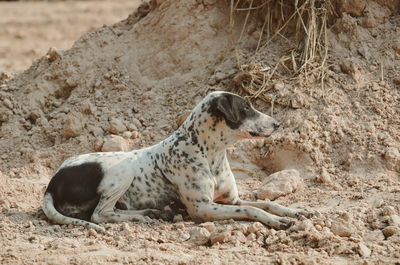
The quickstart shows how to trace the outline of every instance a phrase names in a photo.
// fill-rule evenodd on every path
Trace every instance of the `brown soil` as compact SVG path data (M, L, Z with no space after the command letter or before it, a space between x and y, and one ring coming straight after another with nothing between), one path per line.
M270 79L274 87L265 94L270 103L253 99L254 105L263 112L270 113L284 125L282 130L265 140L239 143L229 149L230 160L237 179L240 197L256 200L256 190L269 174L285 169L298 169L303 180L303 188L275 200L284 205L316 210L314 218L299 220L288 231L276 231L255 223L230 220L199 225L187 220L170 223L156 220L151 224L132 223L105 224L107 231L104 235L82 227L62 226L49 223L40 209L41 196L52 175L64 159L77 154L101 150L104 142L112 134L117 134L132 148L138 148L158 142L176 130L178 120L210 91L221 89L242 93L237 63L264 66L267 75L291 46L291 38L278 38L255 54L260 26L255 20L244 36L241 44L236 50L231 41L241 33L243 18L238 17L232 32L229 27L229 6L223 1L178 1L166 0L152 6L150 12L143 6L121 22L93 30L81 36L69 50L62 50L70 45L60 33L64 24L77 25L80 31L64 28L72 40L98 23L112 23L115 14L130 14L134 5L130 1L38 3L2 3L1 13L5 10L11 22L17 6L29 7L33 15L45 12L58 19L35 24L35 31L26 27L30 19L28 15L2 29L17 38L7 38L7 47L20 47L21 40L16 32L21 32L24 42L20 49L26 51L38 49L34 55L46 53L49 46L57 47L33 63L28 69L12 77L0 73L0 264L129 264L394 264L400 260L400 33L399 7L396 1L359 1L359 6L336 5L341 17L333 19L328 31L329 51L323 88L315 71L292 79L285 78L284 68ZM13 57L2 46L0 71L14 72L24 68L28 55L22 51ZM81 10L99 15L82 25L72 12L59 12L62 7ZM27 45L26 41L43 39L46 43Z

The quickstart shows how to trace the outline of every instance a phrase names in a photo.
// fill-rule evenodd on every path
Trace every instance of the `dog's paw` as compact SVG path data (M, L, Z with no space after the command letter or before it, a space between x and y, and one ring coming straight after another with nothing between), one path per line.
M310 218L314 216L314 213L313 212L309 210L304 209L302 210L298 210L296 214L296 218L299 219L304 218L302 217Z
M279 221L279 226L277 227L273 227L279 230L285 230L291 227L295 222L296 221L290 218L280 218Z
M149 209L144 213L146 217L151 217L149 218L157 219L161 218L162 214L162 211L161 211L157 209Z

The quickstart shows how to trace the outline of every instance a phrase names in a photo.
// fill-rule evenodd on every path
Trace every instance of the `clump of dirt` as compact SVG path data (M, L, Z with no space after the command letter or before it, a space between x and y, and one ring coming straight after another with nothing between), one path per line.
M148 1L140 7L125 20L83 35L66 51L51 49L27 70L11 79L3 75L0 80L0 165L1 249L2 265L23 260L30 263L88 263L128 262L143 263L209 263L217 260L221 263L305 263L316 264L378 262L395 263L400 257L400 211L398 195L400 191L400 92L400 18L395 1L362 1L356 6L345 0L333 2L337 16L327 26L327 55L323 74L312 68L296 76L283 64L275 65L294 47L294 36L280 36L255 51L262 38L263 20L247 18L240 14L234 19L227 3L216 1ZM313 218L300 220L288 231L276 231L257 224L229 220L199 225L176 217L176 223L167 223L157 220L152 224L123 223L106 225L107 233L103 234L77 227L50 225L38 209L45 186L63 160L78 153L143 147L162 140L177 128L179 119L211 90L229 90L247 95L258 109L273 116L283 124L283 128L267 140L239 143L228 150L241 198L256 199L256 191L268 174L287 169L297 169L304 182L302 189L275 200L284 205L318 210ZM257 97L246 92L249 71L261 72L268 80L270 88ZM243 31L243 24L248 24L252 29ZM241 44L235 41L241 35Z

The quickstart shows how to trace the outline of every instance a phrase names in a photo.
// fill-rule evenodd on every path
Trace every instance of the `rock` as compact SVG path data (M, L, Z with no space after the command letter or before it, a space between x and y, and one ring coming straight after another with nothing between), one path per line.
M89 100L86 100L81 103L80 109L83 114L93 114L96 109L90 102Z
M332 233L338 236L343 237L350 237L355 230L354 226L353 225L349 223L339 222L335 221L337 222L332 222L331 229Z
M273 200L277 198L291 193L302 188L303 184L303 181L298 171L294 169L290 169L288 170L283 170L279 172L273 174L269 176L257 190L257 198L262 200L266 199Z
M398 149L394 147L389 147L385 150L384 157L387 162L387 165L388 169L393 170L395 170L397 167L400 168L400 154Z
M110 122L109 123L109 132L115 134L119 134L127 130L126 126L123 123L120 119L115 118L111 118Z
M364 241L368 242L371 241L373 242L378 241L383 241L385 238L381 230L377 229L378 230L369 231L364 237Z
M188 242L197 245L203 245L207 243L209 241L210 237L210 233L207 229L200 227L196 227L189 232L190 236L190 237Z
M382 231L382 232L386 238L387 238L396 234L399 233L399 228L395 226L389 226L385 227Z
M305 219L300 222L299 221L292 227L289 229L296 231L311 231L314 226L310 219ZM321 229L322 231L322 228Z
M173 221L175 223L179 222L183 222L183 218L181 214L178 214L174 216Z
M252 233L248 234L249 235L245 238L249 241L254 241L258 238L257 237L254 233Z
M362 15L364 10L365 9L367 4L367 0L362 0L354 1L348 0L345 0L341 1L336 1L336 6L337 4L336 10L337 10L341 13L345 12L353 16L358 17Z
M210 233L214 231L215 229L215 224L212 222L204 222L206 223L201 223L199 226L204 228L208 230Z
M13 108L13 106L11 102L8 98L5 98L3 101L3 105L8 108L11 109Z
M359 253L361 257L369 257L371 255L371 251L364 243L360 242L358 245L358 253Z
M398 215L392 214L394 215L390 215L389 222L390 225L396 226L400 227L400 216Z
M361 25L365 28L373 28L385 22L387 18L391 15L391 12L389 8L385 7L383 7L378 3L374 1L369 1L364 11L364 16L361 20ZM357 1L352 1L355 2Z
M132 139L136 139L140 136L138 132L137 131L133 131L131 137Z
M248 234L255 233L263 229L264 229L264 225L262 223L258 222L253 222L248 226L247 231Z
M124 131L126 132L123 132L122 137L126 139L130 139L132 136L132 132L128 131Z
M387 206L383 207L383 208L380 213L380 215L385 216L390 216L395 214L396 212L393 206Z
M68 139L68 138L75 137L81 134L83 130L85 125L84 118L81 113L73 112L72 111L67 117L64 124L64 129L63 136Z
M115 135L110 135L109 137L105 139L104 143L101 149L102 152L111 152L124 151L128 151L129 149L129 144L123 137Z
M223 243L228 242L231 236L231 231L229 230L225 230L227 231L221 231L223 232L217 231L212 233L210 237L211 244L219 243Z
M322 183L326 184L330 184L332 182L331 179L330 175L327 170L326 168L322 168L321 173L321 174L317 176L315 180Z
M247 239L244 234L240 231L233 231L233 234L231 238L230 239L231 242L239 241L240 243L244 243L248 240Z

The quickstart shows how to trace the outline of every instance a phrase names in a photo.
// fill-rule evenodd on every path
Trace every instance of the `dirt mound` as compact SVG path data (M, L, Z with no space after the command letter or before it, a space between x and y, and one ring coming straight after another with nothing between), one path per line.
M277 37L267 45L258 46L264 29L263 20L246 18L247 8L233 18L228 3L213 1L167 1L148 1L125 20L84 35L67 51L52 49L25 71L10 80L5 76L0 78L0 195L2 241L0 254L3 264L14 264L18 261L60 263L86 263L90 259L94 263L129 262L144 263L234 263L304 263L317 264L367 262L396 262L400 257L400 210L398 197L400 190L400 76L400 19L397 1L360 1L358 6L346 1L333 2L337 17L333 17L327 33L328 53L321 83L321 72L316 68L290 78L290 67L284 63L276 66L296 42L294 34ZM105 235L81 228L49 225L38 209L43 191L52 174L64 159L76 154L104 150L108 148L139 148L159 141L178 128L177 120L209 91L223 89L245 94L250 70L261 74L268 79L270 87L260 98L250 97L258 109L271 114L285 125L281 131L267 140L242 143L230 148L229 152L241 197L256 199L255 192L269 174L285 169L298 169L306 187L276 200L285 205L312 208L319 211L311 220L300 220L290 231L277 231L245 222L216 222L201 229L190 221L171 223L157 221L153 224L109 224ZM187 241L193 235L201 237L202 243Z

